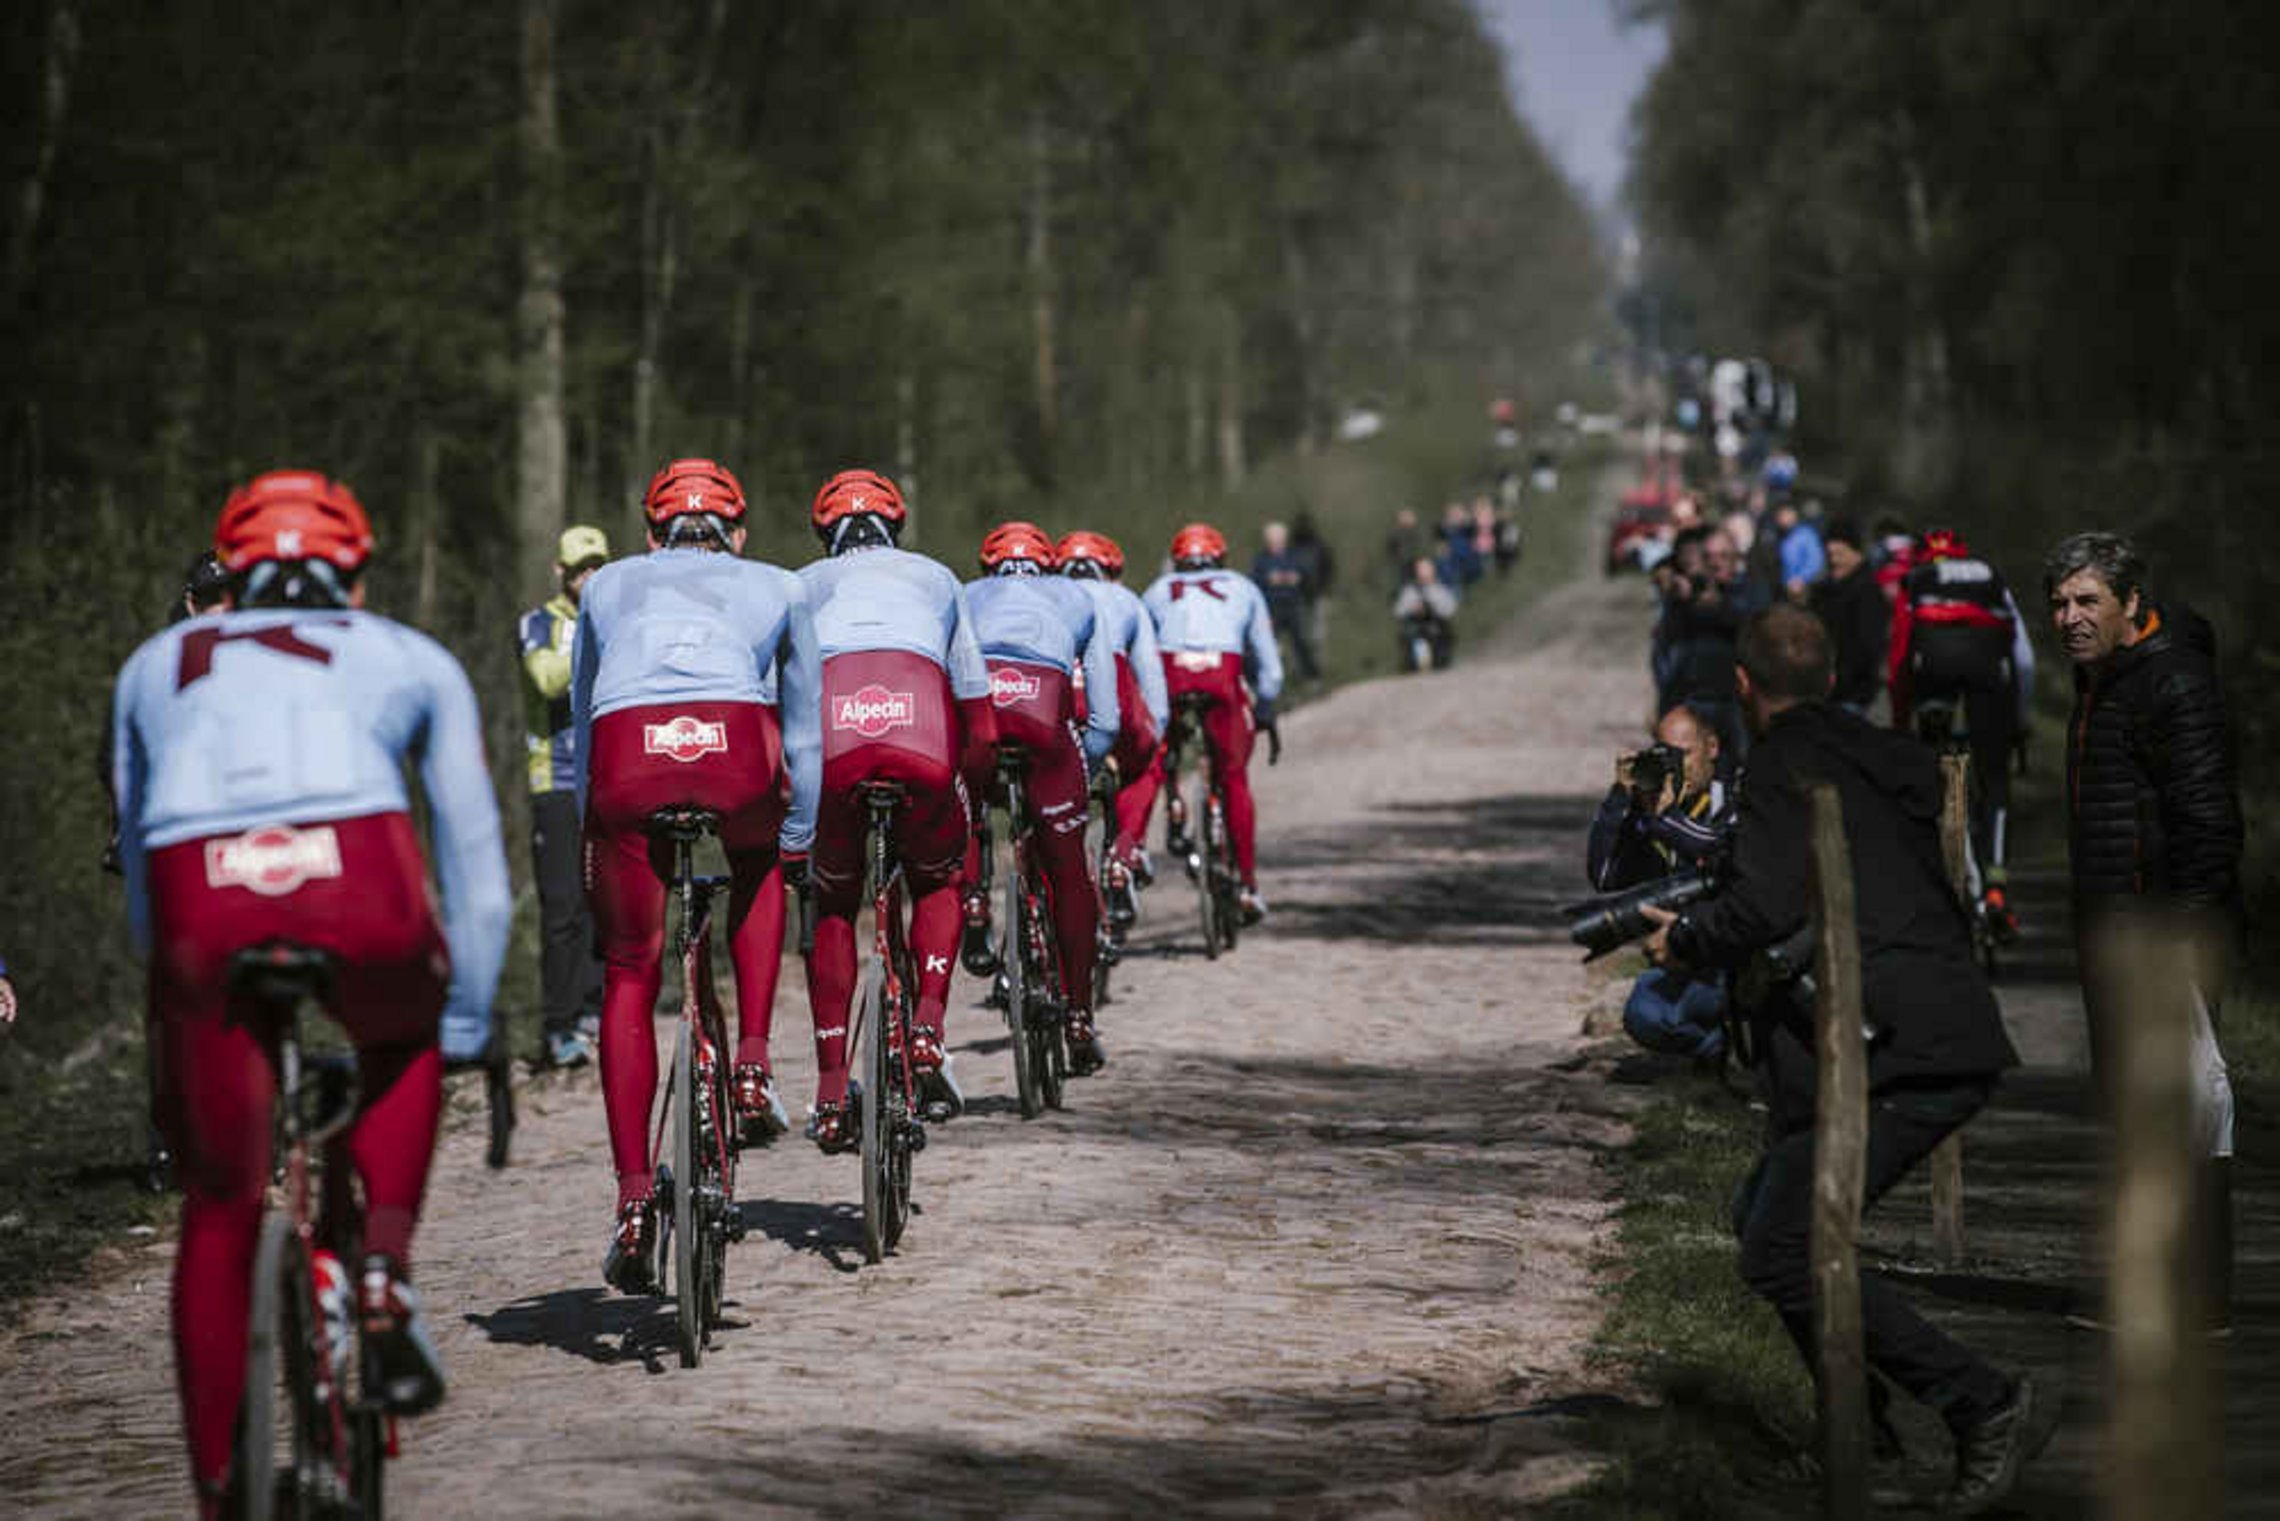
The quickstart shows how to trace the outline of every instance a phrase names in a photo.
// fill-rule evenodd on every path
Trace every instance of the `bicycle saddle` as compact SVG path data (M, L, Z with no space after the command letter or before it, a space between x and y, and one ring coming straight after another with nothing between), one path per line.
M230 988L265 1004L289 1004L304 997L321 998L331 983L336 960L331 953L298 943L279 940L239 950L230 958Z
M718 811L684 804L661 808L651 813L645 821L645 830L654 835L664 835L678 842L692 842L704 836L717 834L720 821Z
M859 797L867 803L901 804L907 796L907 788L903 782L888 780L870 780L859 784L856 790Z

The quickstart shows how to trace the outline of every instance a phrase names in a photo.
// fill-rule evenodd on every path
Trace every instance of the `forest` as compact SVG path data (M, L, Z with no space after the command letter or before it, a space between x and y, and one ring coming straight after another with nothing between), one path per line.
M913 495L917 544L961 565L985 522L1013 514L1149 537L1184 510L1225 512L1247 533L1263 468L1322 449L1343 410L1365 397L1400 416L1526 390L1597 328L1602 259L1586 209L1510 105L1498 51L1463 0L976 1L915 7L876 0L519 0L515 3L46 0L7 8L0 40L0 648L12 718L0 735L0 921L29 1012L14 1056L81 1050L91 1027L131 1032L140 992L111 881L97 870L106 826L95 761L112 672L162 620L231 483L280 464L323 469L352 483L377 520L373 605L439 633L468 666L482 697L519 880L521 712L512 620L549 589L551 544L564 522L595 521L628 545L640 487L664 457L712 453L738 470L756 502L754 552L796 564L811 556L805 503L828 472L858 462L894 471Z

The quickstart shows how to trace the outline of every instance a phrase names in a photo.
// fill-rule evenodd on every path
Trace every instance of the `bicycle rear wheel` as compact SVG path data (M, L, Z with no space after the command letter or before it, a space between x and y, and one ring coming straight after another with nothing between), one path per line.
M1206 791L1204 809L1198 810L1199 824L1206 836L1201 843L1203 869L1194 876L1198 892L1200 918L1207 958L1217 960L1225 933L1222 923L1220 895L1215 881L1216 859L1214 843L1209 836L1211 827L1210 798Z
M704 1244L700 1238L701 1213L697 1206L696 1117L694 1058L688 1024L684 1020L677 1033L667 1099L671 1112L673 1265L680 1361L683 1367L697 1367L701 1359L705 1330L705 1291L702 1279Z
M886 1088L890 1066L885 1035L888 1016L884 967L874 959L866 972L861 1001L862 1041L861 1066L864 1076L860 1105L860 1143L865 1261L880 1263L892 1244L893 1182Z
M1023 897L1018 858L1008 873L1001 921L1000 967L1006 982L1007 1003L1006 1014L1013 1049L1018 1106L1023 1119L1035 1119L1044 1106L1036 1048L1030 1037L1032 1006L1040 992L1031 975L1024 932Z
M313 1296L308 1256L289 1218L273 1213L264 1221L255 1256L246 1387L241 1403L233 1479L249 1521L309 1514L313 1483L327 1468L329 1424L315 1397Z
M1053 937L1055 930L1037 894L1023 892L1020 945L1027 962L1026 980L1030 990L1023 1037L1029 1045L1040 1100L1045 1108L1061 1109L1067 1064L1062 1044L1064 991Z

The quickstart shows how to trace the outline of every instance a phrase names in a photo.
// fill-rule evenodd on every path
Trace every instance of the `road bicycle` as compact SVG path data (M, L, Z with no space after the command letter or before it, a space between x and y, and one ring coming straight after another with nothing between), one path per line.
M246 1386L240 1410L232 1484L235 1513L254 1521L351 1517L381 1521L385 1462L396 1450L394 1419L380 1385L378 1363L350 1344L353 1306L337 1303L328 1317L316 1271L317 1253L327 1251L342 1265L360 1262L360 1222L344 1135L357 1110L354 1054L303 1050L302 1011L323 1007L333 983L335 960L322 950L275 940L235 954L230 965L233 989L276 1033L278 1088L275 1122L281 1163L281 1205L265 1213L254 1260ZM353 1294L344 1272L331 1292Z
M906 799L900 783L872 781L857 788L868 819L868 885L873 906L874 945L865 973L851 1040L860 1064L858 1090L865 1258L875 1264L898 1245L911 1213L912 1157L925 1146L926 1136L917 1080L911 1064L918 972L907 938L903 875L892 845L892 820Z
M1213 959L1236 946L1242 915L1241 899L1242 881L1236 867L1223 790L1204 725L1206 712L1218 700L1205 692L1183 692L1173 699L1173 720L1164 758L1167 817L1166 844L1168 853L1180 859L1198 890L1199 913L1207 956ZM1180 768L1186 756L1201 753L1200 836L1191 839L1188 830L1191 812L1180 792Z
M1972 817L1981 805L1979 783L1972 764L1972 746L1965 706L1958 698L1940 697L1916 702L1912 716L1917 735L1942 758L1943 777L1960 766L1966 791L1959 818L1950 818L1943 808L1943 838L1951 884L1968 916L1973 956L1991 981L1997 974L1999 936L1985 893L1986 884L1973 839Z
M1096 774L1089 793L1098 810L1098 837L1094 860L1094 879L1098 901L1098 910L1092 1006L1097 1012L1111 1001L1109 972L1121 958L1129 927L1137 918L1137 894L1132 873L1115 856L1114 846L1118 830L1116 799L1121 782L1113 759Z
M657 1166L653 1194L661 1226L651 1281L661 1282L663 1261L671 1260L679 1356L683 1367L696 1367L721 1317L727 1246L746 1233L734 1196L737 1151L724 1010L714 981L711 954L712 902L731 882L726 875L699 875L693 866L696 842L718 832L719 815L707 809L677 805L650 815L648 834L671 845L675 864L670 889L680 908L674 943L682 971L682 1013L651 1155L670 1154Z
M1036 1118L1045 1108L1062 1108L1068 1065L1064 1026L1066 1011L1055 930L1048 909L1047 889L1026 797L1027 753L1020 746L999 746L996 788L1005 801L1012 860L998 922L998 971L1014 1056L1017 1100L1023 1118ZM994 866L989 813L985 807L981 820L980 875L977 890L988 896Z

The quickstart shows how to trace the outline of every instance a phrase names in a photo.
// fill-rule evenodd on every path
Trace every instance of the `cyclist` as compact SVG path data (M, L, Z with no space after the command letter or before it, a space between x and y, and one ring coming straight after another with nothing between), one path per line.
M373 538L365 512L348 487L314 472L271 471L232 492L219 518L214 544L231 578L226 610L176 624L145 642L121 669L113 709L114 774L133 937L149 963L148 998L169 1081L160 1102L185 1194L173 1291L178 1382L194 1481L204 1515L221 1514L247 1364L251 1271L271 1169L274 1031L231 993L233 955L274 940L313 946L335 958L330 1010L357 1047L360 1099L346 1147L364 1193L363 1252L353 1298L367 1349L396 1409L423 1410L443 1396L441 1367L409 1280L411 1243L437 1135L444 1060L481 1054L512 915L507 871L476 701L460 664L429 637L361 608ZM403 777L416 764L445 911L438 927ZM337 1256L318 1253L319 1290L345 1311L349 1285Z
M1242 886L1241 905L1246 924L1262 920L1268 909L1255 878L1255 806L1246 772L1257 730L1267 731L1274 754L1280 751L1273 706L1282 689L1283 674L1269 617L1261 594L1248 578L1225 569L1226 539L1216 528L1197 522L1178 530L1169 547L1174 568L1152 584L1143 599L1155 622L1171 699L1193 691L1213 699L1203 721L1213 774L1226 799L1227 820ZM1157 792L1164 786L1166 750L1162 746L1142 779L1120 798L1116 858L1130 864L1144 834Z
M806 972L817 1043L818 1088L809 1134L826 1153L853 1150L860 1140L848 1103L848 1017L856 979L855 921L863 882L865 814L858 793L865 781L893 781L905 789L893 836L911 901L910 946L919 974L911 1059L928 1113L945 1119L962 1111L963 1101L944 1050L945 1011L960 922L959 880L971 833L970 796L990 778L998 729L986 665L956 575L940 562L896 547L908 510L893 481L868 469L840 471L821 487L810 508L810 521L828 556L799 572L810 597L822 665L822 780L813 850L805 868L818 913ZM756 1075L739 1067L740 1088Z
M1004 522L984 536L979 558L985 576L966 587L968 605L989 670L1001 744L1021 745L1028 753L1026 785L1030 821L1043 867L1060 959L1071 1070L1080 1075L1096 1071L1106 1062L1092 1021L1091 1006L1099 904L1084 843L1089 769L1102 763L1114 746L1121 723L1112 636L1092 597L1076 584L1051 576L1057 562L1053 540L1032 523ZM978 892L968 892L967 917L987 941L988 903ZM1077 727L1073 676L1081 666L1089 700L1081 736ZM979 877L978 839L967 864L969 883Z
M1936 701L1960 706L1971 744L1974 791L1971 831L1989 923L2001 938L2016 938L2018 917L2007 901L2007 815L2010 759L2032 705L2034 657L2015 599L1997 569L1972 554L1959 533L1942 528L1927 531L1915 562L1902 578L1893 617L1889 677L1894 725L1906 728L1914 708Z
M716 812L732 879L727 920L738 1007L737 1066L759 1069L759 1083L739 1086L739 1123L745 1134L778 1135L789 1126L767 1073L770 1018L782 947L785 901L778 852L805 853L812 837L818 782L817 657L805 588L791 571L742 559L747 502L736 476L710 459L688 458L665 464L650 482L643 503L650 553L603 565L586 583L574 646L571 697L586 846L586 878L605 959L601 1071L619 1203L603 1276L627 1294L649 1292L656 1223L648 1124L658 1085L651 1020L661 981L669 842L651 839L646 821L661 808L692 805Z
M1094 598L1107 628L1117 671L1118 706L1122 721L1111 756L1118 793L1139 781L1169 722L1169 702L1153 621L1137 594L1122 584L1125 562L1120 545L1103 534L1081 530L1064 535L1055 548L1061 574L1084 585ZM1143 848L1135 853L1131 867L1112 857L1106 885L1107 907L1114 923L1129 924L1137 917L1132 890L1153 877Z

